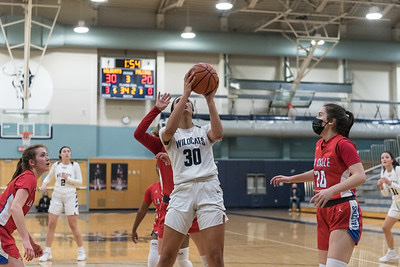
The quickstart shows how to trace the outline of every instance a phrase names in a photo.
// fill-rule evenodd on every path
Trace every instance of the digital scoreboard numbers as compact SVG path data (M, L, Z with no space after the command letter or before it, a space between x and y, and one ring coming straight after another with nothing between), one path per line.
M140 58L130 59L106 58L102 57L100 64L100 93L102 98L111 99L140 99L144 100L146 99L155 100L155 59L138 59Z

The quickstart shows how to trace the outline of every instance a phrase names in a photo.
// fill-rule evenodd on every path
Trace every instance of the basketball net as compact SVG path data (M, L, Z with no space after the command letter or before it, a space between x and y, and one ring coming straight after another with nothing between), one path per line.
M20 134L22 138L22 145L18 146L18 151L23 151L28 147L30 146L31 135L34 133L30 132L21 132Z

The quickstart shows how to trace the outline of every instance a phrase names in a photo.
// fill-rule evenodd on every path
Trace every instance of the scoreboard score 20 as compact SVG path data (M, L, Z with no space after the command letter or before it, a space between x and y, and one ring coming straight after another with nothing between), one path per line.
M109 99L130 99L155 100L155 66L156 62L155 59L142 59L138 58L134 59L123 59L103 57L100 60L100 94L102 98Z

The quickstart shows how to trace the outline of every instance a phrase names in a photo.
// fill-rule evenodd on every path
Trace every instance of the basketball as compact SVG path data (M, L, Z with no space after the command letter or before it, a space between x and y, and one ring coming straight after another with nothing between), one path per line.
M217 90L219 83L219 79L218 75L216 71L210 64L206 63L199 63L195 65L194 65L190 71L195 74L194 75L195 80L193 85L192 86L192 91L199 94L206 95L215 90Z

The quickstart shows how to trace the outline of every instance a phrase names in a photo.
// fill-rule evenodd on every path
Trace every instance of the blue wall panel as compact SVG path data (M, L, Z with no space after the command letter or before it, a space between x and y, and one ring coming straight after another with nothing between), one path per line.
M129 127L99 127L98 134L97 153L96 157L119 158L154 158L154 155L150 152L141 144L135 139L133 135L135 128Z
M59 153L58 152L60 148L65 145L70 146L72 150L72 157L75 159L84 159L92 157L96 155L96 136L97 128L96 126L82 125L52 125L52 139L31 139L31 144L43 144L47 146L50 158L58 158ZM21 158L21 152L17 149L22 143L22 139L8 139L2 138L0 141L0 158Z
M218 160L217 164L219 172L219 176L224 193L225 207L230 208L259 207L283 207L287 208L289 205L289 197L291 184L285 184L276 188L269 184L270 179L278 174L287 175L291 175L301 173L312 169L313 165L313 161L248 161L226 160ZM267 179L267 195L247 195L247 173L264 173Z

